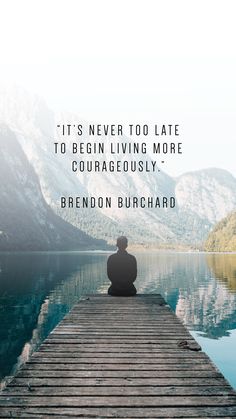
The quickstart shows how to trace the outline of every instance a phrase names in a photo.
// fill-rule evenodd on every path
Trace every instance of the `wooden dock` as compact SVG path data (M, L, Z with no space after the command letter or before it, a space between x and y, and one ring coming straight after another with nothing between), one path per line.
M2 392L0 398L0 418L85 418L217 418L236 418L236 393L211 361L207 355L202 352L196 342L171 310L160 295L138 295L134 297L113 297L106 295L95 295L86 297L77 304L52 332L12 381Z

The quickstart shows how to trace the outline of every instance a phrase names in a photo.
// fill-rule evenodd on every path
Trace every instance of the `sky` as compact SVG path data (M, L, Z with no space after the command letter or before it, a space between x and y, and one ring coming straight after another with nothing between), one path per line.
M13 83L43 97L49 106L55 110L73 111L85 120L98 123L167 124L180 124L180 140L183 144L183 155L174 158L169 155L165 168L166 172L175 176L187 171L211 167L218 167L228 170L236 176L235 154L236 150L236 50L235 46L236 34L235 16L236 4L234 0L207 0L201 1L177 0L85 0L0 0L0 45L1 49L0 82L4 84Z

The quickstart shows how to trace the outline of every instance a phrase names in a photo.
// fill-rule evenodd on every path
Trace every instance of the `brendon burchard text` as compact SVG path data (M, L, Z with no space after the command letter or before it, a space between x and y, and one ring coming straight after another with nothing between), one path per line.
M70 196L66 197L62 196L60 199L60 204L61 208L113 208L111 207L120 208L175 208L175 197L171 196L168 197L164 196L153 196L146 197L142 196L138 197L132 196L133 197L116 196L118 197L104 196L92 196L88 197L78 196Z

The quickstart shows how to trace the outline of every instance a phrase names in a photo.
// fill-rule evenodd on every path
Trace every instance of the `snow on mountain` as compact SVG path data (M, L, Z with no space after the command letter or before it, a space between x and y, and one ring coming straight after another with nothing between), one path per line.
M215 168L212 168L184 174L178 178L176 185L175 192L179 207L183 210L187 211L191 210L201 218L206 218L210 223L214 224L227 215L228 213L236 208L236 179L228 172L224 170Z
M107 248L106 243L92 238L55 214L47 204L43 196L38 178L33 168L28 161L18 142L14 133L5 125L0 125L0 196L1 201L0 210L0 250L63 250L72 249Z
M60 138L55 130L58 123L82 122L78 116L70 114L55 115L47 106L42 99L32 95L19 88L10 89L0 89L0 117L14 132L24 151L35 170L38 176L44 198L50 207L61 217L94 237L106 239L112 243L117 234L127 234L133 242L141 244L174 244L179 243L198 244L204 240L213 224L232 210L236 208L236 179L228 172L218 169L210 169L184 174L175 180L163 172L145 173L82 173L78 175L71 172L71 155L55 155L53 151L53 143ZM110 196L115 198L119 196L176 196L176 207L172 209L150 209L146 208L126 209L107 208L87 209L61 209L59 203L60 196ZM135 156L128 154L119 156L119 160L132 160ZM105 159L103 155L97 156L91 154L88 159L93 160ZM111 137L102 137L98 140L105 143L111 141ZM84 159L88 158L81 155L76 159ZM112 155L113 160L118 159L118 155ZM111 157L108 153L105 157L108 161ZM68 145L73 140L68 138ZM84 136L83 141L89 140Z

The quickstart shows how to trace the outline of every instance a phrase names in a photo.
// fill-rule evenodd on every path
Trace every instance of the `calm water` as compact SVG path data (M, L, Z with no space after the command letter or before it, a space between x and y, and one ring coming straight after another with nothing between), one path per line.
M89 253L71 252L67 253L45 252L41 253L0 254L0 380L3 384L8 376L13 375L22 364L81 296L90 293L101 293L106 292L109 283L106 277L106 267L107 253ZM136 283L139 293L161 293L201 345L204 351L207 352L232 385L236 387L236 254L203 254L181 253L134 253L137 258L139 271Z

